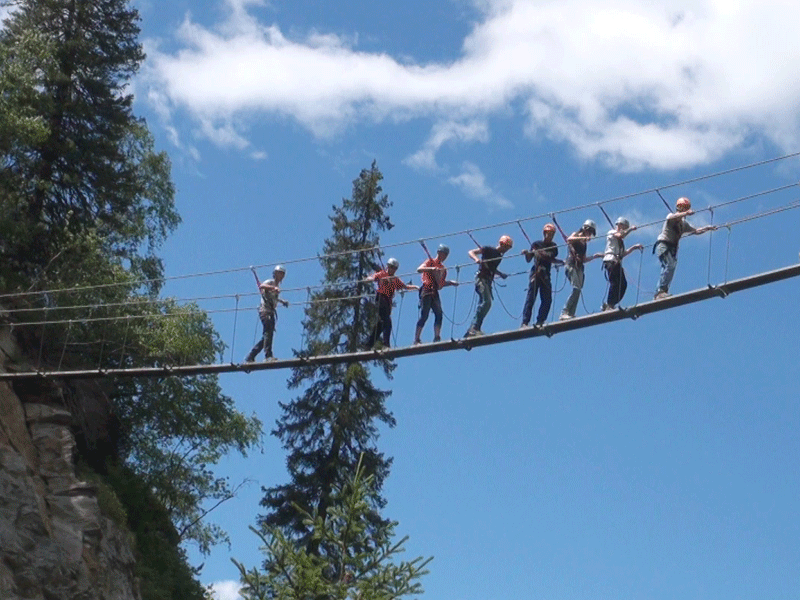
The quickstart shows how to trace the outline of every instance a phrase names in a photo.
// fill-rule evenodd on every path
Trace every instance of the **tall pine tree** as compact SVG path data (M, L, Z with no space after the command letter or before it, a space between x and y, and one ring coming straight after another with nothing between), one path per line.
M79 367L126 367L209 363L220 359L224 346L208 317L196 308L159 298L163 268L156 250L178 223L168 156L154 150L153 138L143 119L134 116L128 84L144 59L139 33L139 16L129 0L0 0L14 8L0 33L0 171L0 293L58 290L3 299L3 304L32 305L41 312L25 313L25 320L76 319L74 324L23 329L41 340L39 357L50 366ZM144 379L124 378L110 382L107 392L121 426L102 448L88 437L83 455L95 470L124 473L115 480L120 497L142 500L133 489L146 488L152 514L166 512L177 541L195 540L202 551L227 538L223 531L205 521L206 507L224 501L235 492L227 478L218 477L210 467L231 450L244 454L260 441L260 421L237 412L232 399L222 393L215 375L187 378ZM129 506L132 524L159 537L165 528L162 518L156 527L137 506ZM140 543L140 563L158 570L160 556L147 555ZM93 306L93 316L110 319L95 323L76 307Z
M18 273L39 275L64 248L74 242L73 236L93 232L103 241L104 250L125 260L132 269L148 277L159 277L162 265L153 252L180 220L173 204L174 192L167 155L153 151L153 140L143 121L132 114L132 96L126 88L145 57L139 40L138 12L125 0L12 0L5 3L15 7L0 35L7 61L0 65L0 80L23 67L33 73L33 81L24 81L25 91L16 93L13 99L20 115L36 114L45 131L27 143L3 147L0 199L8 220L18 225L4 240L2 262L13 267ZM44 52L29 51L34 41Z
M291 482L267 489L261 504L270 511L259 519L262 525L280 528L314 555L337 553L341 549L325 547L311 536L303 513L313 514L325 521L336 489L341 489L356 470L360 459L364 475L373 482L368 495L371 522L376 529L386 524L378 512L386 504L379 491L392 463L375 446L379 423L394 427L395 420L384 404L391 392L379 389L373 384L369 367L363 363L325 366L302 366L294 369L288 385L292 389L303 388L302 394L290 403L281 405L283 415L273 433L280 438L289 453L287 464ZM364 281L382 261L379 233L393 227L386 212L391 205L380 184L383 177L374 161L353 183L352 197L333 207L331 236L325 241L320 261L325 273L321 291L315 292L306 310L304 324L307 343L302 355L313 355L357 351L365 343L376 316L373 300L373 283ZM377 360L380 367L389 379L395 365L388 360Z

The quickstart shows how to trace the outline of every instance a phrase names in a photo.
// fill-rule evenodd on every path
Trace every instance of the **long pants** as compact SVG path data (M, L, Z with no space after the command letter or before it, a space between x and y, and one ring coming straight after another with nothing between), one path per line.
M392 328L391 314L392 306L392 300L383 294L378 293L376 296L378 311L378 319L368 342L368 347L373 347L377 340L382 337L383 344L386 348L390 346L390 339Z
M262 337L251 350L248 356L249 361L253 360L263 348L265 354L265 358L270 358L273 356L272 349L273 339L277 316L275 312L260 312L259 315L263 328Z
M583 264L574 266L566 265L566 276L572 286L572 291L561 313L574 317L576 312L578 303L580 298L585 276Z
M536 295L539 294L541 300L536 323L541 324L545 324L552 302L552 285L549 273L545 274L536 274L531 278L528 289L522 317L522 324L529 325L531 317Z
M608 278L609 286L607 301L608 306L615 306L621 301L625 294L627 289L627 281L621 261L608 261L603 263Z
M471 329L480 330L483 322L492 305L493 298L491 282L481 278L477 278L475 282L475 290L478 295L478 302L475 315L472 324Z
M661 264L661 269L658 287L658 292L668 292L672 280L674 275L677 264L676 252L666 244L662 242L656 243L655 251Z
M440 297L438 291L428 294L422 295L419 302L420 314L416 326L419 330L424 326L427 320L432 309L434 315L434 328L438 330L441 328L443 320L443 312Z

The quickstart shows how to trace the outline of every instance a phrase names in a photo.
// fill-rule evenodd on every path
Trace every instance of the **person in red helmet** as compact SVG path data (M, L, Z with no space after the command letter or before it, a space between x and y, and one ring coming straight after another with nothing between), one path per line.
M508 275L498 270L498 268L504 254L513 247L513 241L510 236L504 235L499 238L498 246L484 246L472 249L468 253L471 259L478 264L478 270L475 282L475 290L478 296L478 303L475 315L471 325L464 337L470 337L483 334L481 328L483 322L491 307L493 299L492 286L495 275L505 279Z
M701 234L714 229L714 225L702 227L696 229L684 219L693 214L690 199L681 196L676 203L676 212L668 214L660 233L654 246L653 251L658 257L661 264L661 270L658 287L654 299L658 300L669 296L669 289L677 264L677 257L678 245L681 237L686 234Z
M387 262L385 270L378 271L367 279L377 283L376 301L378 309L378 320L368 342L368 348L373 348L379 339L382 338L383 346L389 348L392 328L391 313L394 294L398 290L418 290L418 286L404 283L396 274L400 263L394 258L390 258Z
M525 303L523 308L522 321L522 327L529 327L536 295L539 294L541 302L537 316L536 326L542 326L546 321L552 302L551 265L556 264L560 265L564 263L557 258L558 252L558 246L552 241L557 228L551 223L547 223L543 228L543 239L533 242L530 250L523 250L526 262L534 261L529 277L529 284Z
M263 328L262 337L254 346L245 359L245 363L253 362L258 354L263 350L265 355L265 361L274 361L272 346L277 317L277 307L279 303L286 307L290 306L287 301L279 298L280 284L285 276L284 266L276 265L273 271L273 278L260 282L254 268L251 268L255 277L261 297L261 301L258 311Z

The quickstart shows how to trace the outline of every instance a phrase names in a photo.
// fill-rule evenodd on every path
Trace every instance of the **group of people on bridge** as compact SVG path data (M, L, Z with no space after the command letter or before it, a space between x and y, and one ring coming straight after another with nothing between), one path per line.
M540 301L534 326L539 327L545 325L552 303L551 267L563 265L572 290L558 319L565 320L575 316L584 283L584 264L601 258L608 285L608 293L601 310L614 310L624 297L628 286L622 260L634 251L644 249L640 243L626 248L625 238L636 229L625 217L619 217L606 235L606 244L604 253L588 254L588 244L598 236L595 221L586 220L578 230L569 235L565 234L556 221L544 225L541 238L521 252L527 263L531 263L527 293L523 308L521 326L529 328L537 295ZM403 282L397 274L400 262L390 257L385 267L367 278L377 284L376 299L378 317L367 344L368 348L389 347L392 328L391 314L394 295L397 291L415 290L419 291L419 316L416 326L414 344L422 344L421 335L430 313L434 313L434 342L440 341L443 316L440 292L444 287L460 285L456 280L447 280L447 268L444 264L450 253L448 245L440 244L434 257L430 255L417 269L422 278L419 286ZM715 229L712 225L695 228L685 220L692 212L690 199L683 197L678 199L675 211L668 214L652 250L662 265L654 300L667 298L677 264L678 245L682 235L699 234ZM513 246L512 237L502 234L496 246L479 246L469 250L468 255L478 266L475 282L477 308L465 337L484 335L481 327L492 305L494 279L509 277L498 268L504 256ZM245 362L253 362L262 349L268 362L274 360L272 349L278 304L289 305L279 295L285 269L279 265L273 269L273 278L263 282L256 278L261 298L259 313L263 328L262 336L247 355ZM557 230L561 233L567 248L566 260L558 259L558 245L553 241Z

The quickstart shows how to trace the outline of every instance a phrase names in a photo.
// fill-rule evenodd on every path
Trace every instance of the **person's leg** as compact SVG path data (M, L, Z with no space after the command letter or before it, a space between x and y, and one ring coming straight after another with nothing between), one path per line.
M677 261L671 250L665 244L660 243L657 248L657 255L661 264L661 270L657 292L661 292L668 293L671 282L673 278L677 263Z
M478 294L478 304L473 324L471 329L480 331L484 320L490 309L492 304L491 283L483 279L478 279L476 282L476 291Z
M265 355L265 359L269 359L273 357L272 346L275 327L276 324L275 313L268 313L264 319L264 325L263 346Z
M424 326L428 318L433 302L433 294L427 294L420 297L420 301L419 305L420 309L420 315L416 325L414 344L421 343L421 334Z
M607 263L607 270L609 286L607 301L607 305L612 308L616 306L620 300L622 295L621 284L622 267L620 262Z
M392 302L386 297L381 294L380 301L379 310L381 313L381 320L383 324L383 342L385 347L390 347L392 325L391 316Z
M543 325L547 320L552 303L552 285L549 277L542 277L539 286L539 291L541 302L537 316L537 325Z
M264 345L264 340L266 333L266 324L264 319L261 316L260 318L262 325L262 335L245 358L245 362L253 362L258 354L263 349Z
M566 269L566 275L569 281L572 286L572 290L562 311L562 317L574 317L576 312L582 289L584 281L584 269L568 266Z
M438 291L433 297L431 307L434 313L434 341L441 341L441 331L443 320L443 313L440 296L439 296Z
M627 290L628 285L627 280L624 269L620 263L620 276L619 293L619 297L618 302L620 302L624 297Z
M522 325L528 325L530 322L537 292L537 278L535 277L530 280L524 305L522 315Z

